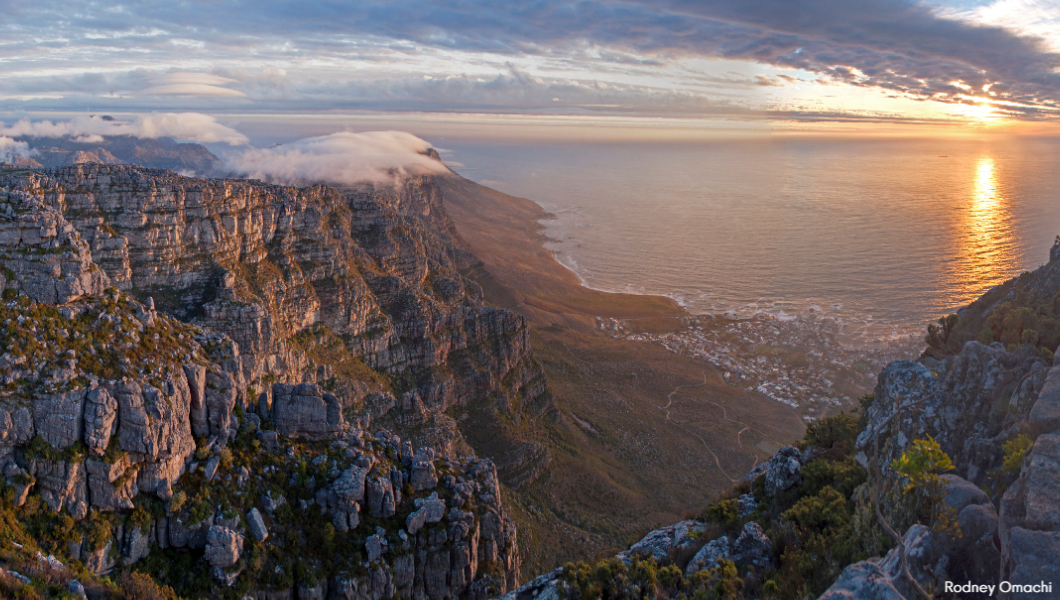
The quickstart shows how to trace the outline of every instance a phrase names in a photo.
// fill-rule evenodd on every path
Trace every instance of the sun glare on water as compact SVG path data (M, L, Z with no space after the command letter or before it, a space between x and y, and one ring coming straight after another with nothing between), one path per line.
M1010 255L1014 241L1008 198L1001 183L998 167L993 157L983 155L977 162L974 177L971 183L970 198L964 213L964 239L961 250L964 278L960 286L959 303L966 303L1005 278L1005 268L1011 259Z

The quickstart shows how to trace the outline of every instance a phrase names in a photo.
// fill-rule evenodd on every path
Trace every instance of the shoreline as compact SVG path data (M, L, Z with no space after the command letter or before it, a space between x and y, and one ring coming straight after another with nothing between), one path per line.
M708 307L698 305L712 302L704 299L716 296L716 291L699 289L668 291L657 290L649 291L632 283L603 285L595 281L595 274L575 259L575 253L571 248L557 247L566 244L575 244L576 240L565 240L545 232L551 226L548 222L563 219L559 213L531 199L523 199L537 207L536 224L541 245L553 256L555 264L574 277L582 287L603 293L668 299L690 316L707 316L726 319L733 322L754 321L763 315L781 320L818 319L822 316L836 321L840 326L840 340L843 345L854 350L886 350L896 345L908 345L913 338L924 338L928 324L952 311L944 311L934 316L925 316L922 322L917 321L914 312L904 312L908 319L900 319L896 322L874 319L870 307L845 309L845 303L812 297L795 299L784 297L771 298L761 297L745 302L734 299L720 300Z
M633 342L649 342L680 356L711 365L722 374L725 384L798 410L803 422L844 410L857 409L859 397L873 391L877 374L892 360L915 359L923 350L922 333L911 333L859 344L844 341L842 319L822 312L786 313L783 317L761 309L748 316L693 312L675 295L610 290L592 286L577 270L564 262L548 244L559 242L545 233L545 222L557 216L532 200L512 197L455 175L460 179L508 201L507 210L517 210L534 244L532 251L545 255L542 267L559 273L567 293L595 294L597 302L580 310L577 319L581 330ZM648 303L657 311L665 303L665 316L615 312L613 303L632 300ZM525 294L520 302L508 306L543 324L556 325L555 318L541 319L541 304ZM506 282L519 288L519 273L507 273ZM496 247L485 252L490 258L497 251Z
M456 175L440 178L444 205L463 243L480 261L467 266L465 274L479 283L487 304L512 310L528 320L531 346L547 380L556 409L553 417L539 419L533 427L544 428L553 460L548 475L526 489L509 491L514 505L522 508L517 521L534 543L526 545L528 570L541 572L600 553L612 554L643 533L704 509L714 496L730 489L734 480L777 451L777 444L790 444L802 438L806 426L798 410L725 381L722 372L704 360L676 353L655 342L614 338L600 329L598 319L620 319L641 335L665 335L683 331L692 315L667 297L603 292L582 286L576 274L565 268L545 246L539 219L547 214L538 204L501 193Z

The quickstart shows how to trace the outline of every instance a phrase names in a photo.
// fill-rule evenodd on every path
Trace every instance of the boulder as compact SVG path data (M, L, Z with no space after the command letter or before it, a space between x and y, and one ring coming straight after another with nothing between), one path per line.
M751 565L762 568L769 565L769 555L771 548L769 539L765 534L761 526L752 521L745 524L740 535L732 545L731 552L734 562L740 565Z
M204 558L212 567L223 569L236 564L240 557L244 542L243 536L228 528L215 525L208 530L206 547Z
M432 489L437 486L438 481L435 467L432 460L420 458L418 454L414 460L411 471L410 483L414 491L422 491Z
M34 427L32 415L27 407L21 406L17 407L0 407L0 441L9 444L22 444L31 440L34 435Z
M425 525L427 512L425 508L421 508L411 513L410 513L406 519L406 529L410 535L414 535Z
M247 525L250 532L258 541L265 541L268 537L268 532L261 514L256 507L250 510L247 514Z
M837 581L823 593L819 600L902 600L919 597L902 572L899 552L896 548L889 551L885 557L877 562L861 561L846 567ZM906 532L903 541L909 564L910 572L925 589L933 583L936 554L931 542L931 531L921 525L914 525Z
M433 492L428 498L422 499L416 499L414 503L416 507L425 512L425 519L426 523L436 523L441 521L445 514L445 501L439 498L437 492Z
M145 557L149 554L151 541L150 536L142 532L140 528L135 526L129 526L125 532L125 546L123 554L123 563L127 565L131 565ZM150 528L148 527L148 534L150 533Z
M305 383L294 386L277 382L272 389L272 417L278 434L313 439L322 439L342 431L343 421L340 402L334 395L322 391L316 384Z
M90 388L85 397L84 414L84 441L91 451L100 456L105 454L115 428L115 424L118 414L118 404L105 387L95 386Z
M716 567L718 559L731 559L731 553L729 540L727 536L722 537L711 541L705 545L695 554L686 567L686 574L689 578L695 573L705 569L711 569Z
M705 529L705 524L691 520L686 520L673 525L652 531L634 545L627 551L629 555L642 558L653 558L660 564L671 561L675 552L679 549L689 549L695 544L695 540Z
M84 422L83 418L85 395L84 389L79 391L39 395L34 398L32 406L33 418L37 435L41 436L54 448L63 449L80 440L82 436Z
M376 560L386 551L388 545L384 536L378 533L367 538L365 542L365 546L368 562L372 562Z
M1032 584L1044 578L1048 581L1048 573L1056 573L1056 568L1048 565L1056 563L1056 557L1060 555L1060 518L1056 514L1056 500L1060 495L1060 431L1038 436L1024 462L1020 478L1009 487L1002 500L998 530L1003 564L1002 575L1013 583Z
M208 371L206 375L205 398L205 405L208 430L208 435L226 439L232 423L232 411L235 407L237 396L240 390L232 374L224 370L217 369Z
M908 600L906 596L899 592L895 585L894 577L876 564L868 561L861 561L845 568L836 582L823 593L818 600Z
M345 470L339 478L334 483L332 488L338 498L346 503L359 502L364 501L365 491L365 478L369 471L369 468L357 466L353 466Z
M207 367L196 363L189 363L182 366L188 383L190 395L190 420L193 433L196 437L207 437L209 433L209 425L207 420L206 399L206 379Z
M212 481L216 475L220 465L220 456L214 454L207 462L204 472L204 476L208 481Z
M1013 566L1008 579L1012 584L1031 585L1044 581L1049 582L1060 583L1060 563L1057 559L1060 555L1060 532L1052 531L1034 531L1015 526L1009 533Z
M1036 400L1033 405L1029 414L1029 422L1033 429L1039 433L1052 432L1060 427L1060 367L1055 366L1050 368Z
M787 446L776 453L768 462L765 471L765 491L767 495L774 496L779 493L797 485L801 482L801 453L796 446Z
M944 483L944 503L957 514L970 505L990 505L990 499L980 488L963 478L949 474L944 474L939 477Z
M367 488L367 499L370 513L373 517L382 518L388 518L392 516L396 513L396 508L395 495L392 483L389 476L376 476L369 480Z

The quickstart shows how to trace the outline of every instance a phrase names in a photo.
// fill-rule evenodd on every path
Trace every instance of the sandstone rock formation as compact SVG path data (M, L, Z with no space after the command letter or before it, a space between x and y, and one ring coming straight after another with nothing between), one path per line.
M973 483L983 483L990 470L998 467L1002 459L1002 442L1017 436L1035 404L1051 369L1028 345L1013 353L1008 353L998 344L985 346L977 342L968 342L959 355L936 365L935 372L918 362L900 361L890 364L880 375L874 401L867 411L868 426L858 439L858 447L869 452L873 437L880 434L884 465L898 457L913 440L932 436L951 458L961 475ZM883 432L878 427L900 407L902 415L891 422L889 431Z
M228 395L194 399L197 429L202 426L201 404L238 402L245 408L259 400L245 391L272 393L268 380L294 385L319 383L326 410L308 396L281 395L273 408L315 432L334 432L343 410L366 403L370 394L381 392L365 366L399 380L418 400L410 403L374 403L373 418L397 410L394 426L414 426L425 434L418 443L437 445L446 452L463 444L455 422L433 417L456 407L474 406L484 417L465 423L494 429L485 439L504 441L478 449L496 460L503 477L515 486L531 482L549 462L547 449L517 425L552 409L542 371L530 354L527 324L514 313L482 306L479 287L459 272L475 259L464 250L444 210L439 189L431 177L413 177L390 186L338 189L322 186L294 188L237 180L192 179L155 169L86 164L45 171L0 174L0 182L24 221L9 236L25 231L54 231L43 246L64 251L28 260L12 255L10 266L25 289L45 301L57 302L100 291L107 282L168 314L228 335L239 347L222 365L230 380L218 384ZM64 270L59 289L48 289L34 279L39 270ZM225 410L206 420L210 436L226 434ZM497 410L506 413L504 420L492 417ZM201 373L192 373L196 391Z
M429 178L407 180L393 187L338 190L322 186L297 189L242 181L189 179L167 171L93 164L48 171L0 170L0 343L0 469L17 505L36 493L47 508L74 517L68 554L99 574L141 561L151 553L201 549L216 585L232 585L242 577L260 587L256 597L384 598L398 595L435 600L483 596L515 586L520 573L515 527L503 502L499 471L492 460L476 457L448 411L459 408L511 445L490 446L516 485L532 481L548 463L548 454L519 421L552 410L542 373L530 353L527 326L518 315L482 306L480 289L459 272L470 262L445 215L437 188ZM412 441L383 429L368 433L371 420L412 431Z

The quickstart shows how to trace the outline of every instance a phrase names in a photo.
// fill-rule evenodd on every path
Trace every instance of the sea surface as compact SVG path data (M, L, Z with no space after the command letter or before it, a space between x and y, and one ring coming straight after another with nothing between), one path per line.
M920 334L926 324L965 305L991 287L1047 262L1049 249L1060 230L1060 140L1047 138L841 140L779 138L764 140L691 143L488 143L450 139L437 141L460 174L498 190L535 201L555 217L543 222L551 250L591 288L671 296L692 312L747 317L763 311L784 320L810 314L839 321L845 344L868 344Z

